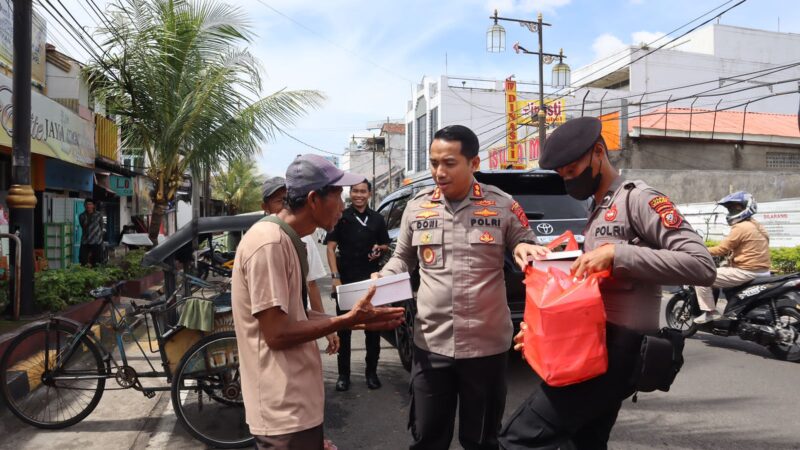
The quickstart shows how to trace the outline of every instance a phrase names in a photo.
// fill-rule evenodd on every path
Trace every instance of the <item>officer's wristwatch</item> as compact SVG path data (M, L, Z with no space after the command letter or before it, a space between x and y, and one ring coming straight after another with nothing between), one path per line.
M339 279L341 278L339 273L337 272L332 272L331 274L331 278L334 279Z

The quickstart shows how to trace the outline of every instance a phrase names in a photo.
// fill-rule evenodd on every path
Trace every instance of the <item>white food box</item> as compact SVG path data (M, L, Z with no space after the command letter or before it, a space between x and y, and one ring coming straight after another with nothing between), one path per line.
M413 297L409 273L405 272L399 274L387 276L377 279L371 279L337 286L337 295L339 308L342 310L350 310L359 300L365 296L370 286L375 285L377 289L373 297L371 302L373 306L379 306L409 299Z
M544 259L531 261L532 266L538 270L545 271L552 267L562 271L569 275L571 266L577 258L584 253L580 250L575 250L571 251L552 252L547 254Z

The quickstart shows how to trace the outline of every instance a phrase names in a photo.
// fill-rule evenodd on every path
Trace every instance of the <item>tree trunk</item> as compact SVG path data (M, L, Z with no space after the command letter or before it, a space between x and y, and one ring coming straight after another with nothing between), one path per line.
M167 201L155 201L148 231L148 236L154 246L158 244L158 237L167 206Z

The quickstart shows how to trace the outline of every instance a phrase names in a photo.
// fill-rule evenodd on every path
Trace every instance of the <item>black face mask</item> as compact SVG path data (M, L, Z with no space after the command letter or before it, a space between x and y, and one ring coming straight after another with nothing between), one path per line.
M601 179L601 173L599 172L596 176L592 176L592 168L591 163L593 159L593 152L588 166L577 176L573 178L564 180L564 183L566 191L570 196L579 200L585 200L592 196L598 189Z

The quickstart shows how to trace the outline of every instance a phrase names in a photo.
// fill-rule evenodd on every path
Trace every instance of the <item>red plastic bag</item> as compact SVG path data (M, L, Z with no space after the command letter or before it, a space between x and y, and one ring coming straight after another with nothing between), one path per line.
M567 230L561 235L552 240L547 246L550 250L553 250L562 244L566 242L567 246L566 244L564 251L570 251L579 250L579 246L577 241L574 236L573 231Z
M526 271L526 305L523 317L527 327L524 333L524 358L547 385L557 387L578 383L603 374L608 370L608 356L606 346L606 315L598 285L600 279L609 276L608 271L593 274L582 280L576 282L571 275L552 268L545 272L528 267Z

